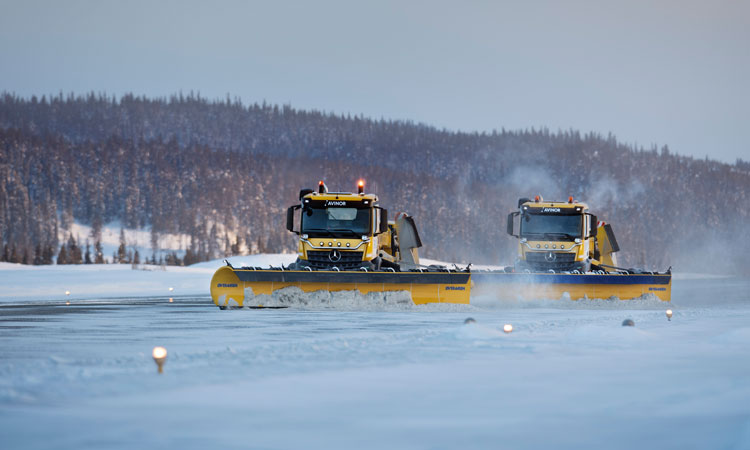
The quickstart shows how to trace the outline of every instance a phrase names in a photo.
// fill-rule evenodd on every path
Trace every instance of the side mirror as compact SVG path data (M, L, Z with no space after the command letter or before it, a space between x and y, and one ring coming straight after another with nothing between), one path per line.
M388 214L387 209L380 209L380 218L379 229L379 233L384 233L389 230L388 229Z
M507 215L507 226L506 230L509 235L518 237L514 234L514 218L520 213L518 212L513 212Z
M598 220L597 216L589 214L589 218L590 222L589 227L589 237L595 237L597 233Z
M293 206L289 207L287 211L287 220L286 227L288 231L293 232L298 234L298 232L294 230L294 212L301 207L298 204Z
M302 200L304 196L314 192L313 189L305 188L307 189L304 189L300 190L299 195L299 200Z

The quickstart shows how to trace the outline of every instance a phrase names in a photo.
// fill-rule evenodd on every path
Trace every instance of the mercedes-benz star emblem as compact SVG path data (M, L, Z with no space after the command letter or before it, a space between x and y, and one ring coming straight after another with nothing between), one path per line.
M548 262L554 262L556 259L556 253L551 251L545 255L545 260Z
M341 259L341 255L342 256L340 251L334 249L329 253L328 257L331 262L337 262Z

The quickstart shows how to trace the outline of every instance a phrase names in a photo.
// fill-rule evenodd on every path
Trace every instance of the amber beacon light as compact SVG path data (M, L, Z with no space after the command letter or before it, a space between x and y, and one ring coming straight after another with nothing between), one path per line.
M363 194L364 192L364 188L365 184L364 180L360 179L358 182L358 192L359 194Z

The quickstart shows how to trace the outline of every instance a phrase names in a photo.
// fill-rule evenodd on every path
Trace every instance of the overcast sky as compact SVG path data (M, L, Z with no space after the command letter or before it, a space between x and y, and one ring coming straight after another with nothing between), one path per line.
M750 0L674 1L640 0L472 2L342 1L259 2L53 1L0 0L0 89L23 95L94 91L120 95L126 91L155 97L194 90L209 98L239 96L246 102L266 101L339 113L363 114L375 118L406 119L455 130L476 131L538 127L614 133L621 141L647 146L665 144L678 153L732 162L750 158Z

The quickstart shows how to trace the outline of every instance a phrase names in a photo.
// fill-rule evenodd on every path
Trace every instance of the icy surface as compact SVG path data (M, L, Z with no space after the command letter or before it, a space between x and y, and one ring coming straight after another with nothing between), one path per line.
M141 265L134 270L130 264L32 266L0 262L0 303L22 304L36 302L153 296L200 295L207 295L211 278L216 270L225 264L223 259L196 264L188 267ZM233 257L227 258L236 267L247 265L265 267L291 263L296 259L296 255L284 254L265 254L259 255Z
M673 282L673 301L639 300L499 302L488 296L472 300L473 305L404 305L395 292L391 300L368 305L342 296L312 306L289 292L283 309L218 310L206 293L209 278L220 261L195 267L149 272L114 266L34 269L0 266L2 290L22 293L13 298L4 293L0 311L0 447L5 448L672 448L750 449L750 279L681 277ZM37 295L63 281L77 287L69 295L43 299ZM150 350L161 344L169 351L164 374L158 375ZM102 290L103 294L74 295L87 286ZM626 317L635 321L635 327L620 326ZM503 324L513 324L513 333L502 333ZM671 322L664 315L668 307L675 311ZM476 324L463 325L467 316L476 319Z

